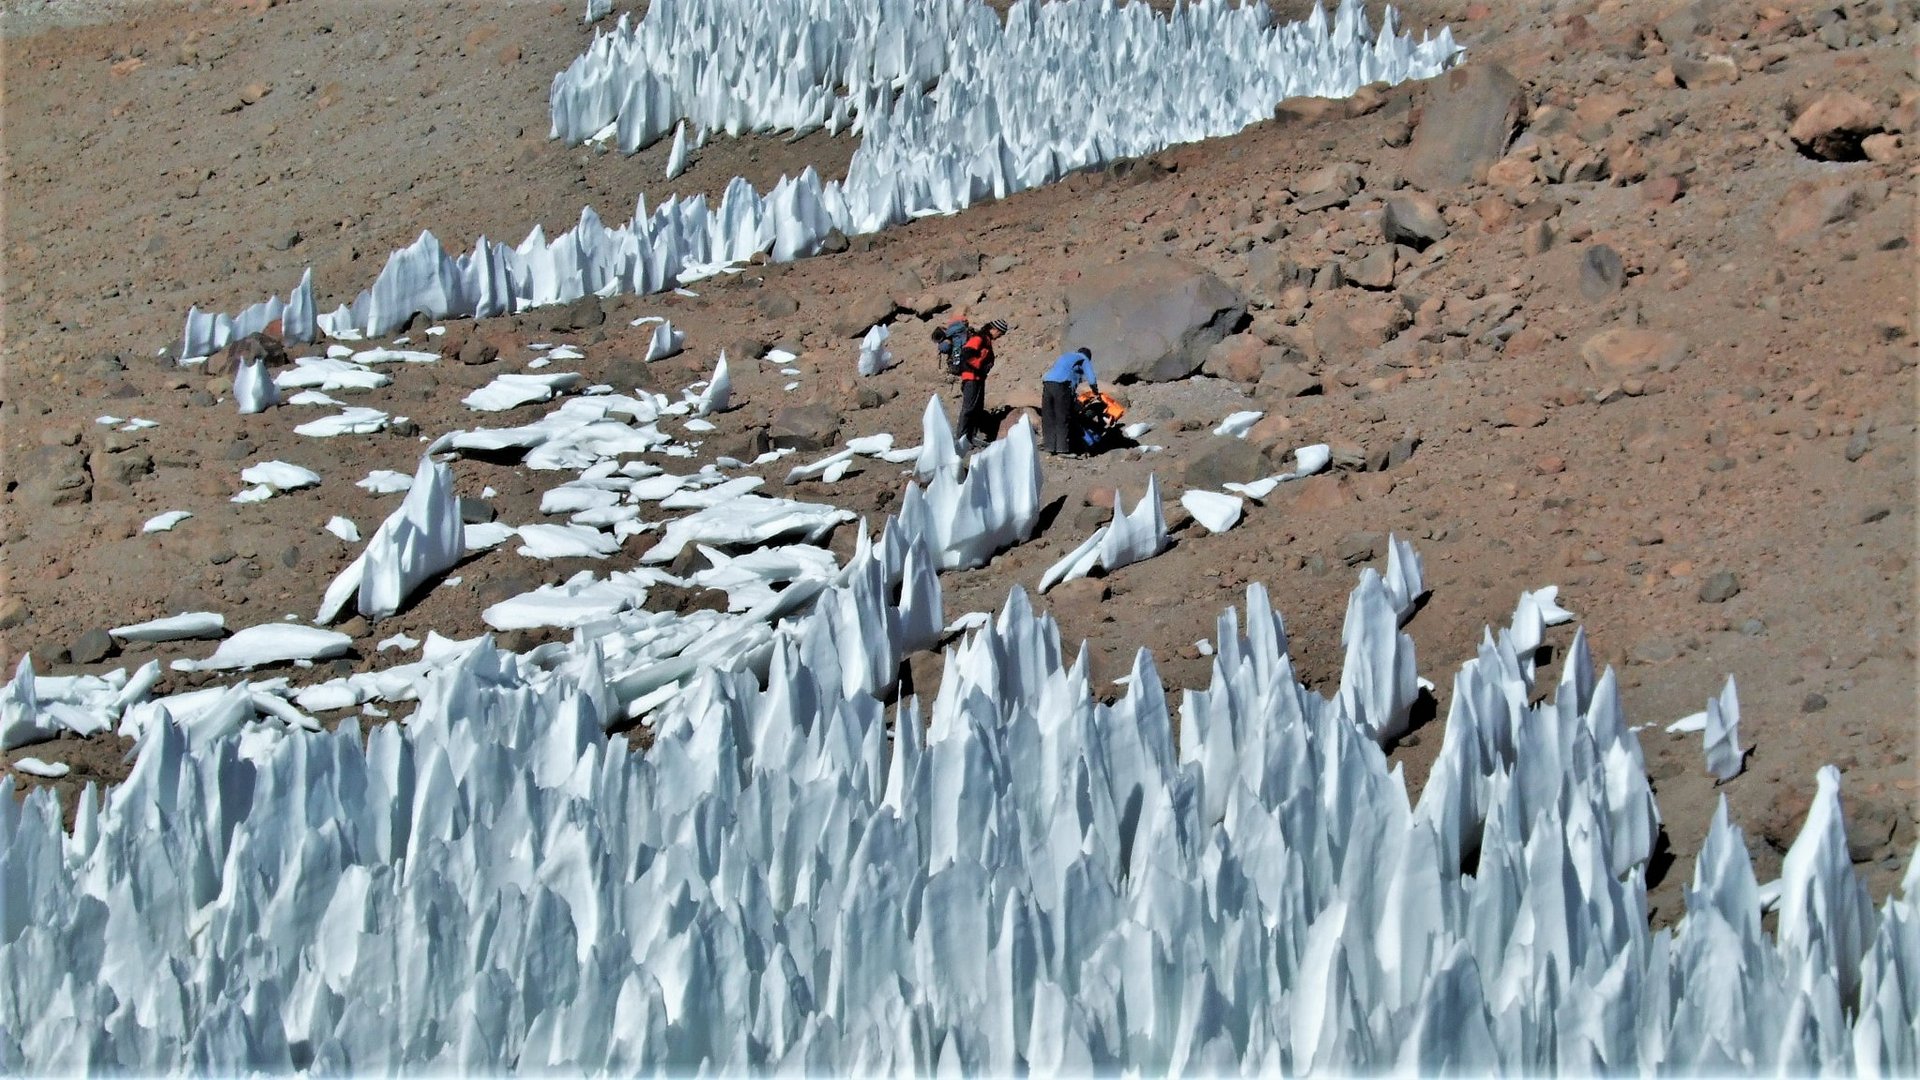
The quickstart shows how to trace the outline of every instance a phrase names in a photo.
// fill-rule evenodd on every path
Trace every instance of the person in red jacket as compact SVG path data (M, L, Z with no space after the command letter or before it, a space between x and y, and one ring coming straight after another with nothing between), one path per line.
M993 440L993 434L985 405L985 381L996 361L995 342L1008 331L1010 325L1005 320L996 319L986 324L968 338L961 348L961 374L960 432L968 449L975 449Z

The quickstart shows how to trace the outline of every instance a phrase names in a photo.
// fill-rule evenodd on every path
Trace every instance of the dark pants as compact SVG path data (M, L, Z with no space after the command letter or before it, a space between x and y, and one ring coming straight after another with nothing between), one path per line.
M961 438L977 438L983 442L991 442L995 432L988 430L988 418L984 403L985 379L962 379L961 384L961 398L959 420Z
M1043 381L1042 412L1042 426L1045 451L1052 453L1071 453L1079 450L1075 418L1073 387L1068 383L1056 381Z

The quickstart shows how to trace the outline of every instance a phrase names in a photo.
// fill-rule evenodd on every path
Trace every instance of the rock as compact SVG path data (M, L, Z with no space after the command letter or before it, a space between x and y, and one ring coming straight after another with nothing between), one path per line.
M1371 248L1358 259L1347 264L1343 271L1348 281L1360 287L1375 290L1383 290L1392 288L1395 274L1396 250L1391 244Z
M1723 570L1710 574L1701 585L1698 595L1701 601L1707 603L1722 603L1738 594L1742 589L1736 574Z
M1592 373L1603 378L1622 378L1672 370L1688 356L1688 345L1684 339L1672 333L1634 328L1613 328L1590 337L1580 346L1580 355Z
M499 349L492 343L473 334L461 335L456 339L449 333L449 340L443 342L440 351L443 359L454 361L467 366L483 366L494 362L500 357Z
M1200 370L1205 374L1242 383L1255 383L1261 379L1264 362L1270 353L1275 357L1284 356L1285 351L1270 345L1252 334L1237 334L1228 337L1214 345L1207 351Z
M1625 271L1621 258L1615 250L1604 244L1589 244L1582 249L1579 256L1579 289L1584 299L1597 302L1605 299L1624 287Z
M830 230L821 238L819 253L829 255L846 253L850 247L850 240L838 227Z
M77 664L92 664L108 658L117 652L117 646L105 629L95 628L83 632L69 648L72 661Z
M1522 251L1529 257L1539 256L1551 248L1556 237L1549 221L1534 221L1526 227L1522 235Z
M1882 130L1880 110L1869 102L1847 91L1830 91L1816 99L1798 114L1788 129L1788 136L1803 153L1818 159L1837 161L1858 161L1866 157L1861 145L1863 138Z
M364 615L356 614L351 617L335 625L333 629L352 638L359 639L365 637L371 630L371 623Z
M483 499L468 497L459 497L457 503L460 519L463 524L477 524L493 522L497 517L497 510L491 503Z
M747 431L733 436L710 437L706 445L719 456L727 456L747 463L773 448L768 429L764 427L755 427Z
M1683 177L1675 175L1652 176L1641 182L1639 186L1642 201L1651 206L1666 206L1675 202L1687 191L1687 184Z
M1402 244L1419 252L1432 243L1447 237L1449 228L1436 202L1426 195L1415 193L1401 193L1385 199L1381 222L1383 238L1390 244Z
M831 326L834 335L843 338L859 338L868 333L873 326L885 324L891 321L897 309L890 295L872 294L850 301L835 316Z
M91 496L91 479L86 467L86 457L78 448L64 446L41 446L23 454L9 455L14 459L8 463L15 469L18 483L17 498L27 505L45 507L88 501Z
M1119 384L1140 380L1158 382L1184 378L1200 367L1209 349L1239 328L1246 316L1246 302L1217 276L1167 256L1141 253L1109 265L1092 266L1066 289L1067 320L1058 345L1062 348L1084 345L1093 350L1103 382Z
M1337 474L1322 474L1282 485L1276 492L1276 496L1284 494L1289 500L1285 513L1290 517L1330 513L1356 501L1346 476Z
M1492 425L1497 428L1505 427L1528 428L1543 426L1548 420L1548 414L1541 405L1531 402L1517 402L1504 408Z
M1056 619L1071 620L1077 623L1092 621L1098 608L1108 599L1110 592L1105 580L1088 577L1063 583L1045 593L1045 603Z
M840 414L824 403L785 406L775 413L767 434L772 448L791 448L801 450L827 450L837 446L843 419Z
M1526 93L1517 78L1498 65L1471 63L1452 70L1429 83L1429 95L1401 167L1407 182L1428 192L1464 184L1472 178L1476 167L1490 165L1501 157L1527 110Z
M140 478L152 474L155 466L153 457L144 450L133 450L121 453L98 451L89 456L88 464L95 483L110 483L122 486L130 485Z
M768 289L763 292L756 305L761 314L768 318L782 318L796 313L799 309L799 303L790 293L780 289Z
M982 255L978 252L964 252L946 256L934 268L933 275L935 284L943 284L964 280L979 274L982 263Z
M1347 310L1319 309L1311 327L1311 340L1320 360L1328 364L1344 362L1354 356L1385 344L1411 324L1411 316L1401 304L1387 299L1368 296Z
M1862 152L1868 160L1883 164L1890 163L1897 159L1904 144L1900 136L1884 133L1866 136L1861 143Z
M1351 532L1340 538L1335 547L1335 554L1350 568L1369 561L1376 557L1378 547L1384 542L1384 535L1379 532Z
M1260 374L1259 389L1263 395L1282 398L1300 397L1319 393L1321 389L1320 381L1297 363L1283 361L1265 365Z
M1863 207L1865 200L1857 185L1843 184L1817 188L1804 182L1791 188L1774 220L1774 235L1777 240L1791 240L1811 235L1828 226L1852 219Z
M598 327L605 323L606 315L601 298L589 293L568 304L549 309L545 323L546 329L558 332L576 331Z
M1005 438L1024 418L1030 422L1035 432L1039 432L1041 419L1037 403L1031 406L1025 405L1010 407L997 428L995 438Z
M230 376L240 363L256 359L264 361L269 368L285 366L289 361L283 342L277 336L264 332L256 332L235 340L226 347L209 356L201 370L210 377Z
M1083 494L1083 501L1085 505L1109 510L1114 507L1117 494L1117 488L1107 485L1096 485L1086 490Z
M1872 448L1872 444L1869 434L1865 432L1859 432L1850 437L1844 452L1845 459L1850 462L1856 462L1866 455Z
M1846 828L1847 844L1850 862L1860 863L1876 861L1889 852L1895 829L1902 814L1900 810L1885 803L1861 799L1851 803Z
M1675 82L1682 87L1692 89L1735 82L1739 77L1739 70L1734 60L1725 53L1698 58L1682 55L1671 56L1669 67Z
M1803 700L1800 711L1806 715L1824 710L1828 705L1828 700L1818 692L1809 692Z
M1344 162L1321 167L1306 177L1300 182L1298 195L1309 196L1335 191L1342 196L1352 195L1361 189L1362 183L1359 167L1351 162Z
M695 611L704 610L722 612L727 611L727 594L720 590L662 583L649 587L647 595L648 610L672 611L683 615ZM687 569L687 573L697 572L704 566ZM693 551L694 547L690 544L686 550Z
M1248 483L1269 475L1272 471L1270 463L1260 447L1249 440L1223 436L1211 436L1187 461L1181 474L1185 487L1219 491L1227 483Z

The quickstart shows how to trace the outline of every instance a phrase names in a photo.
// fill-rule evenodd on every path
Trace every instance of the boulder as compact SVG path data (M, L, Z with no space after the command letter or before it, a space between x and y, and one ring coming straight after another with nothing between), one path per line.
M1496 64L1469 64L1452 70L1434 81L1405 158L1402 173L1409 183L1426 190L1446 189L1470 181L1477 166L1490 165L1500 158L1528 110L1525 91L1514 75Z
M255 332L235 340L225 348L211 355L203 366L203 372L210 376L230 376L241 363L257 359L264 361L268 368L284 366L290 361L280 337L264 332Z
M570 303L547 309L543 324L545 329L557 332L568 332L599 327L606 322L606 313L600 297L589 293Z
M85 503L91 498L91 477L87 470L85 455L77 448L65 446L42 446L14 456L16 460L9 463L16 474L19 486L15 497L26 506L48 507L77 502Z
M1239 328L1246 316L1245 301L1218 277L1168 256L1144 253L1107 266L1092 267L1066 291L1067 320L1058 343L1062 349L1084 345L1093 350L1103 382L1170 381L1186 377L1200 367L1211 347Z
M1358 354L1385 344L1411 324L1411 316L1402 304L1388 298L1370 296L1356 297L1360 302L1343 310L1317 308L1311 328L1313 346L1321 360L1328 363L1343 362Z
M1601 301L1619 291L1625 284L1625 271L1621 258L1615 250L1604 244L1590 244L1579 251L1579 289L1583 297L1590 301Z
M1184 487L1218 491L1227 483L1248 483L1272 474L1271 463L1258 445L1246 439L1223 436L1212 436L1187 460L1182 473Z
M832 323L832 331L837 337L848 338L863 337L873 326L885 324L891 321L897 309L891 297L885 294L873 294L846 302Z
M826 404L816 403L786 406L775 413L767 433L772 449L789 448L812 451L832 449L837 446L843 419L839 413Z
M1416 193L1395 194L1385 200L1381 221L1383 237L1390 244L1403 244L1418 251L1447 236L1449 228L1436 202L1428 196Z
M982 255L978 252L965 252L946 256L934 267L934 281L938 284L950 283L972 277L979 273L982 265Z
M1816 188L1803 184L1796 184L1789 192L1774 220L1774 235L1777 240L1786 241L1809 236L1828 226L1849 220L1859 213L1865 201L1857 184L1846 184Z
M1598 377L1615 379L1671 370L1686 358L1689 347L1684 339L1672 333L1634 328L1616 327L1591 336L1580 346L1580 354L1590 371Z
M1804 154L1824 160L1857 161L1866 157L1860 143L1867 136L1883 129L1880 110L1871 103L1847 91L1831 91L1816 99L1798 114L1788 129L1788 136Z
M1290 358L1263 365L1259 381L1259 389L1263 396L1285 399L1316 394L1321 391L1320 380L1299 363ZM1289 358L1295 355L1286 350L1280 351Z
M781 289L766 289L755 304L764 318L780 318L794 314L799 310L799 302L788 292Z
M1241 383L1253 383L1260 380L1264 364L1270 353L1277 359L1285 352L1253 335L1244 333L1230 336L1212 346L1207 352L1201 368L1204 374Z

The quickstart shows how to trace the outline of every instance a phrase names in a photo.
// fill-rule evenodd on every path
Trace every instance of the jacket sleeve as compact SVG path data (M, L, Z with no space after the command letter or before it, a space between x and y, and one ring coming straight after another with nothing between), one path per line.
M1098 378L1091 358L1083 356L1081 360L1081 373L1089 387L1097 389L1098 385Z

